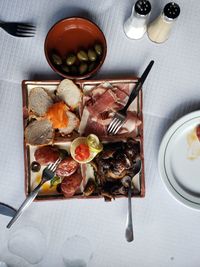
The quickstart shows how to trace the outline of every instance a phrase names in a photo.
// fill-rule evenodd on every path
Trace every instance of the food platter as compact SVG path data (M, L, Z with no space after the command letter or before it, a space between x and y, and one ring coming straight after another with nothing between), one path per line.
M196 111L189 114L183 117L174 123L167 132L164 137L161 144L159 152L158 164L160 173L163 181L166 187L173 197L181 203L191 208L200 210L200 181L199 176L200 154L200 143L197 130L199 130L200 120L200 112Z
M92 90L103 84L103 86L110 86L115 87L124 85L132 89L137 80L136 78L124 78L120 79L85 80L83 80L74 82L81 91L81 100L77 109L72 110L80 120L79 130L76 129L69 134L63 136L60 132L56 131L53 139L53 143L48 144L58 151L64 150L70 155L70 147L72 142L75 138L89 134L93 133L98 135L98 131L94 132L89 129L87 134L87 129L81 133L84 108L83 108L85 101ZM139 155L142 162L142 168L140 173L133 178L132 183L134 188L132 196L135 197L144 197L145 193L144 163L143 152L143 127L142 104L142 91L141 91L130 107L131 112L134 112L140 120L141 124L134 131L122 132L122 134L111 136L102 134L99 138L105 148L107 147L126 144L126 140L133 139L139 147ZM69 199L76 199L97 198L104 197L105 201L109 199L96 191L92 194L87 196L83 194L84 188L89 178L95 178L95 173L92 164L80 164L77 171L80 172L83 178L78 189L74 195L66 198L61 190L58 190L59 186L48 182L43 187L36 198L36 200L46 200ZM30 109L30 93L33 88L40 87L51 93L55 92L61 82L60 80L40 81L30 81L26 80L22 82L23 112L24 131L26 132L27 128L30 124L35 119L29 111ZM33 172L31 169L31 163L35 161L35 154L37 149L45 146L42 144L32 145L34 144L27 143L27 135L24 140L24 154L25 176L25 192L27 196L39 182L41 178L42 171L45 166L41 166L40 172ZM125 194L116 193L114 198L125 197Z

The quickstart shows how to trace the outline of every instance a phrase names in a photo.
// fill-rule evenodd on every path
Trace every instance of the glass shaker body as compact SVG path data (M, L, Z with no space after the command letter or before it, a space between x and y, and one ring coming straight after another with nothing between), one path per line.
M133 7L131 16L125 21L124 26L124 30L126 35L131 39L138 39L142 38L145 33L147 29L147 20L149 17L151 9L151 5L149 1L145 0L140 0L136 2L136 3Z
M178 5L177 4L172 2L173 3L168 3L165 7L161 15L152 22L149 26L147 30L147 33L150 40L157 43L162 43L166 41L169 37L173 26L176 20L180 13L180 9Z

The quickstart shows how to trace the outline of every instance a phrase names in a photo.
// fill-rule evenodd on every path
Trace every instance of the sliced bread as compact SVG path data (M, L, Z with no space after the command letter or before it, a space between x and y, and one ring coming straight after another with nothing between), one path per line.
M29 110L30 110L36 114L38 116L44 116L48 109L53 103L53 101L51 97L46 91L44 88L40 87L36 87L32 89L31 90L29 94Z
M54 134L54 130L50 121L46 119L41 119L43 120L35 120L33 121L26 127L25 132L25 141L27 144L34 145L42 145L51 143L53 140Z
M65 79L61 81L57 89L57 94L61 100L62 100L72 109L76 108L80 102L81 100L81 95L82 95L81 91L76 85L74 82L68 79Z

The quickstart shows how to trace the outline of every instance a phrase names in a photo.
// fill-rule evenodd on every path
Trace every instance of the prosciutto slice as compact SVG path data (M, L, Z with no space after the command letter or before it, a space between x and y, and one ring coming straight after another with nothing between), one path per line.
M91 115L95 117L97 117L102 113L106 111L107 111L111 110L113 106L117 100L117 96L115 95L111 89L107 89L101 96L100 95L93 105L90 104L88 107L88 109Z
M79 130L80 135L87 135L91 133L95 134L100 137L107 136L107 128L113 117L116 111L121 109L127 103L129 95L133 88L135 84L124 83L126 84L117 83L112 86L108 83L102 84L94 88L84 97L81 120ZM139 126L141 122L138 118L135 111L134 113L131 109L127 112L127 118L123 126L120 130L118 134L126 134L132 132ZM132 106L132 110L137 110L134 103L130 106Z

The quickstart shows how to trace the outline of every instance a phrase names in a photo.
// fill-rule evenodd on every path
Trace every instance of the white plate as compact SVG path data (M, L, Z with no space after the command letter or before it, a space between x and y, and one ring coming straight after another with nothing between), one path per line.
M183 117L173 124L167 132L164 137L161 143L159 153L158 159L158 163L159 171L164 182L167 188L172 195L178 200L182 203L192 208L200 209L200 143L196 135L196 128L200 123L200 111L196 111L189 114Z

